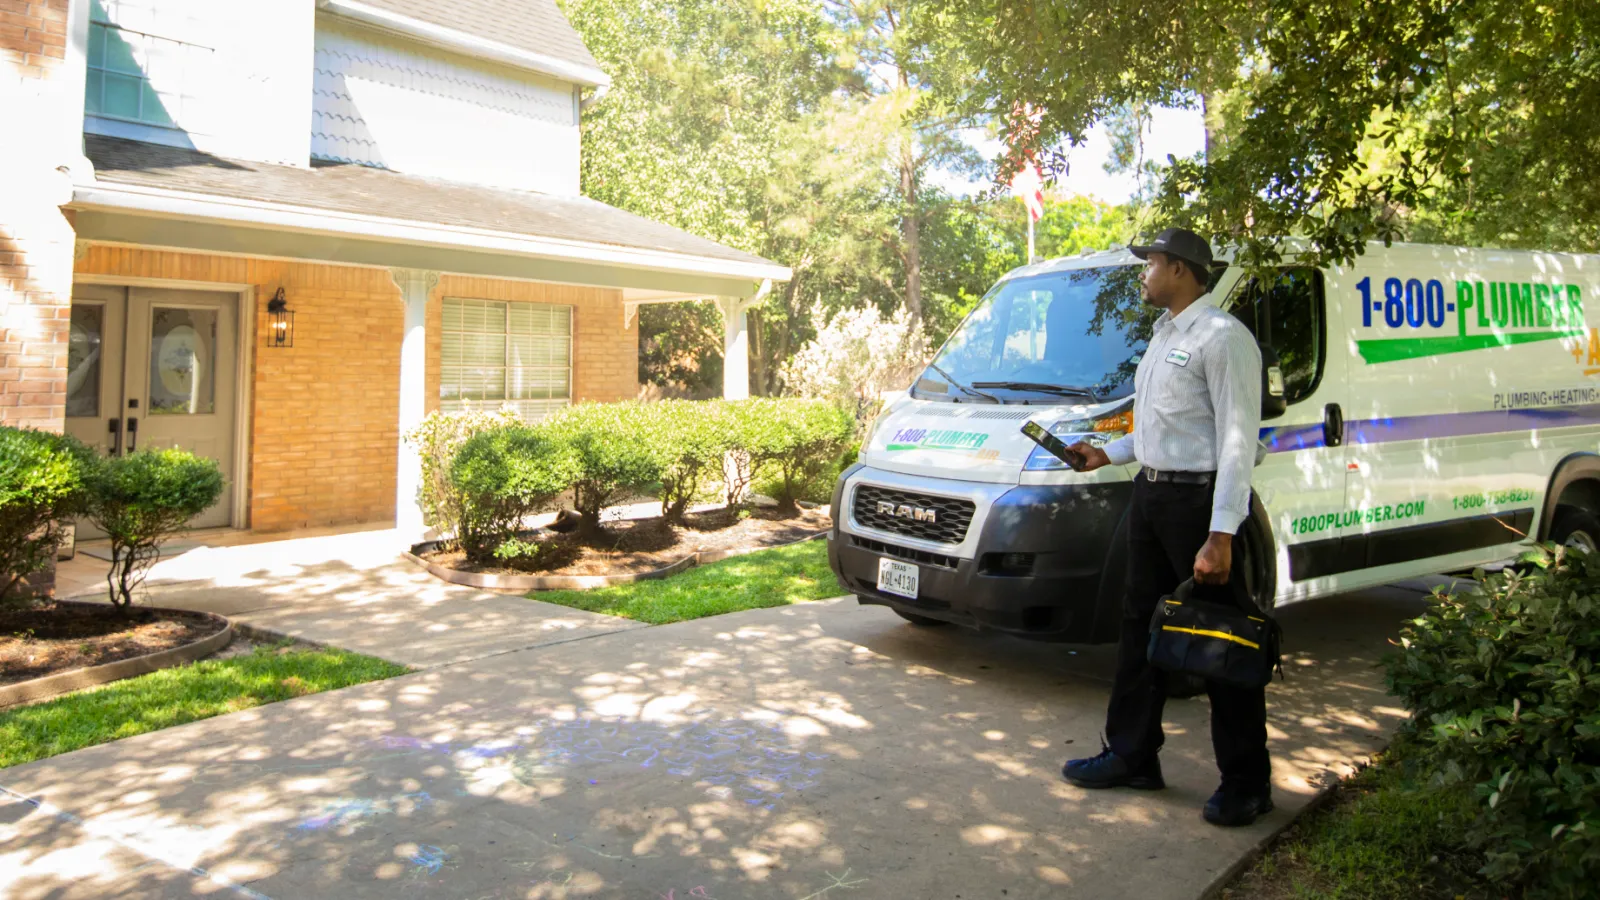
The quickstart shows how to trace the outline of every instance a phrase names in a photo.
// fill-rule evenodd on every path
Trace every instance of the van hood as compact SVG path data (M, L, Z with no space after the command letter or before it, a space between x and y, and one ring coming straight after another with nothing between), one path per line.
M1021 425L1032 416L1049 426L1060 419L1097 416L1125 404L1121 401L1105 404L1020 405L968 404L918 400L908 397L890 407L877 422L859 461L890 472L978 482L1019 484L1024 464L1037 444L1021 433Z

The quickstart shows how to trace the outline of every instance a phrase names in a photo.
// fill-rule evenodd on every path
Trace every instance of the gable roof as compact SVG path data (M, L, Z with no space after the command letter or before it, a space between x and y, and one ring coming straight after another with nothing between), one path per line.
M676 257L695 262L697 267L730 275L787 280L790 271L776 263L590 199L451 182L351 164L317 162L307 168L225 159L193 150L96 135L85 134L85 151L95 168L96 186L128 186L149 194L171 192L233 201L264 210L324 211L388 223L429 228L443 226L464 237L543 239L575 246L620 248L666 259ZM339 230L341 219L323 215L329 230Z
M328 12L394 31L469 54L572 78L586 84L605 85L610 81L554 0L318 0L318 6Z

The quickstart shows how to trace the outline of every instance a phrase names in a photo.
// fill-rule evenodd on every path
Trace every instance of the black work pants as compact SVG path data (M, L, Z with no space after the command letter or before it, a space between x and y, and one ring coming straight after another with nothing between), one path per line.
M1148 481L1142 473L1135 479L1129 521L1129 567L1116 674L1106 725L1107 744L1119 756L1137 766L1150 758L1163 746L1162 715L1166 697L1166 673L1148 664L1149 626L1158 602L1193 574L1194 559L1209 535L1213 486ZM1242 688L1208 681L1213 748L1224 783L1253 788L1267 785L1270 771L1266 742L1264 688ZM1237 539L1229 586L1197 586L1197 595L1219 602L1231 602L1231 590L1241 590Z

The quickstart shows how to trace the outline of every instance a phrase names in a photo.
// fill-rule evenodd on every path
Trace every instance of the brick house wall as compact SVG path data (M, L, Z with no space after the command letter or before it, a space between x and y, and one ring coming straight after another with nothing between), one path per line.
M68 179L55 169L68 160L54 158L51 152L66 146L67 135L51 134L47 111L59 107L58 99L69 80L64 66L68 28L68 0L0 0L0 106L11 129L26 140L0 141L0 424L59 432L64 428L72 257L75 237L70 220L58 208L68 198ZM24 590L45 597L54 592L54 564L26 579Z
M49 135L30 133L29 142L43 147L23 147L21 141L8 141L0 150L0 272L0 424L62 431L64 422L69 305L74 235L71 224L58 207L66 201L66 179L53 168L67 160L51 158ZM15 127L26 123L32 109L47 107L64 73L68 19L68 0L0 0L0 98L9 109L7 120Z
M266 304L280 285L295 316L294 347L269 349L256 340L251 408L249 514L252 529L263 532L394 520L398 444L399 370L405 307L399 290L385 269L94 245L77 262L76 272L103 276L256 286L256 335L266 333ZM575 309L574 398L582 400L623 400L637 395L637 330L623 330L621 293L613 290L444 275L430 298L427 313L427 408L437 409L442 296L572 305Z

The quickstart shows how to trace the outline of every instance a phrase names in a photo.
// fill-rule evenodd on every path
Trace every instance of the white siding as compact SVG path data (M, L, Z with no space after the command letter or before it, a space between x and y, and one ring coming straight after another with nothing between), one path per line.
M219 156L301 166L308 164L309 140L304 128L309 115L314 4L300 0L92 0L90 19L108 26L91 28L88 91L83 129L88 132L196 149ZM129 100L142 92L142 102Z
M464 182L569 195L578 194L579 141L576 86L555 79L479 62L400 38L318 17L316 25L310 154L315 158L358 163Z

